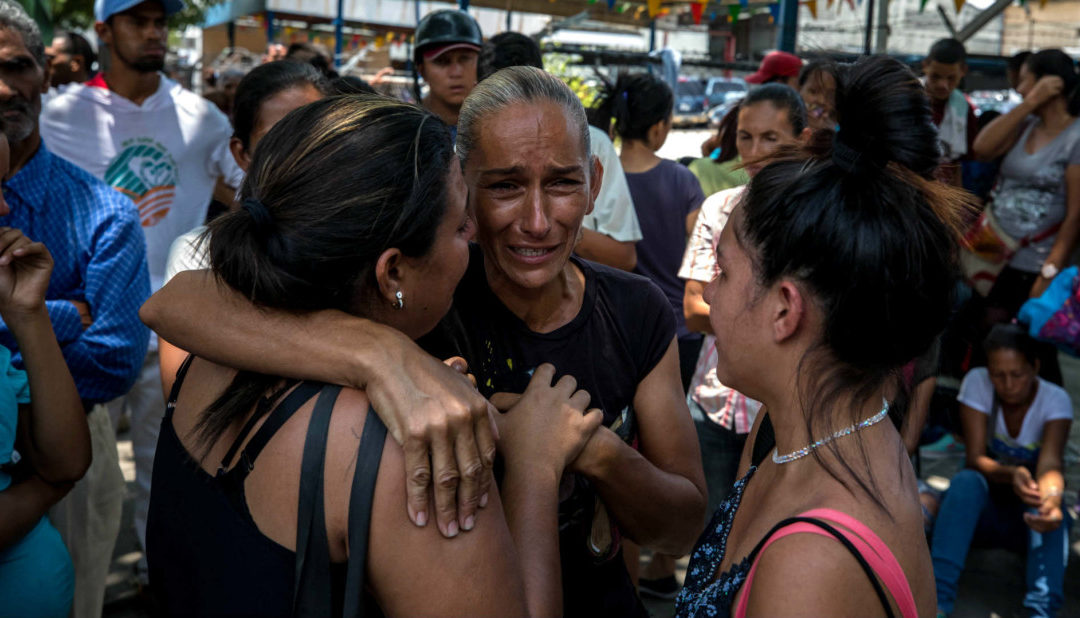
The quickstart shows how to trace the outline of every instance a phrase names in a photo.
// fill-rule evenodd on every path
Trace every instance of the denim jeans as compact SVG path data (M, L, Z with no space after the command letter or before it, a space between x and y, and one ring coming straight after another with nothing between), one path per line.
M992 491L986 479L975 470L964 469L953 478L939 510L933 531L931 553L936 583L938 610L947 613L953 612L958 580L964 567L968 551L972 544L1027 550L1026 573L1027 592L1023 603L1032 616L1054 616L1063 603L1064 570L1068 549L1068 519L1055 530L1047 533L1036 533L1024 523L1022 518L1024 511L1035 512L1014 497L1006 496L1004 492Z
M704 412L698 403L689 398L687 400L697 432L708 494L708 506L707 521L727 496L736 480L737 471L743 447L747 439L747 434L738 434L717 424L706 417Z

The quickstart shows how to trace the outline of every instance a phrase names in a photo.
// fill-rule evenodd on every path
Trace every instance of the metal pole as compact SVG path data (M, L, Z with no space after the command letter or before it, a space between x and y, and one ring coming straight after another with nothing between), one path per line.
M275 34L274 21L274 11L267 10L265 14L266 24L266 36L268 45L273 43Z
M338 0L337 5L337 16L335 20L335 48L334 61L335 67L340 68L342 64L343 46L344 3L344 0Z
M656 47L656 22L654 18L650 23L649 40L649 53L655 51Z
M877 37L875 43L875 53L880 54L886 54L888 46L887 44L889 33L888 20L889 0L879 0L880 4L878 8L877 29Z
M227 36L228 46L231 51L235 46L235 21L229 21L227 24Z
M864 43L864 54L871 55L872 51L873 28L874 6L874 0L866 0L867 4L867 12Z
M777 49L791 53L795 53L795 48L799 5L798 0L780 0L780 12L778 28L778 32Z

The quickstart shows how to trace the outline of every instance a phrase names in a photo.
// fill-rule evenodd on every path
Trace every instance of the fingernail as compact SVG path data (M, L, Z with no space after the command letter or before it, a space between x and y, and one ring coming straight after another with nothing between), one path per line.
M420 511L416 516L416 525L420 527L426 526L427 520L427 516L425 511Z
M470 531L474 528L475 522L475 518L472 514L465 519L463 526L464 531Z
M447 528L447 532L446 537L452 538L456 536L459 532L459 527L456 521L451 521Z
M479 506L482 508L487 506L488 502L488 493L484 493L481 497L479 502Z

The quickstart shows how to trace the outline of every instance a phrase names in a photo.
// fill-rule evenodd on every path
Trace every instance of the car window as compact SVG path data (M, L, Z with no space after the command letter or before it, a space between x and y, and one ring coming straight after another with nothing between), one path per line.
M678 81L676 89L676 96L693 96L704 95L704 86L700 81L694 80L690 80L686 81Z

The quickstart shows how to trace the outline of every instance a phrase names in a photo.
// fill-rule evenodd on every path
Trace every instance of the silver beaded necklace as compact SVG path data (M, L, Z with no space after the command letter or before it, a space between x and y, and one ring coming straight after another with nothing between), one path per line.
M818 448L835 440L874 425L883 420L888 414L888 404L884 399L882 409L874 415L864 420L837 431L831 435L816 441L802 448L785 455L780 456L775 448L772 455L772 461L777 464L782 464L791 462L802 458Z

